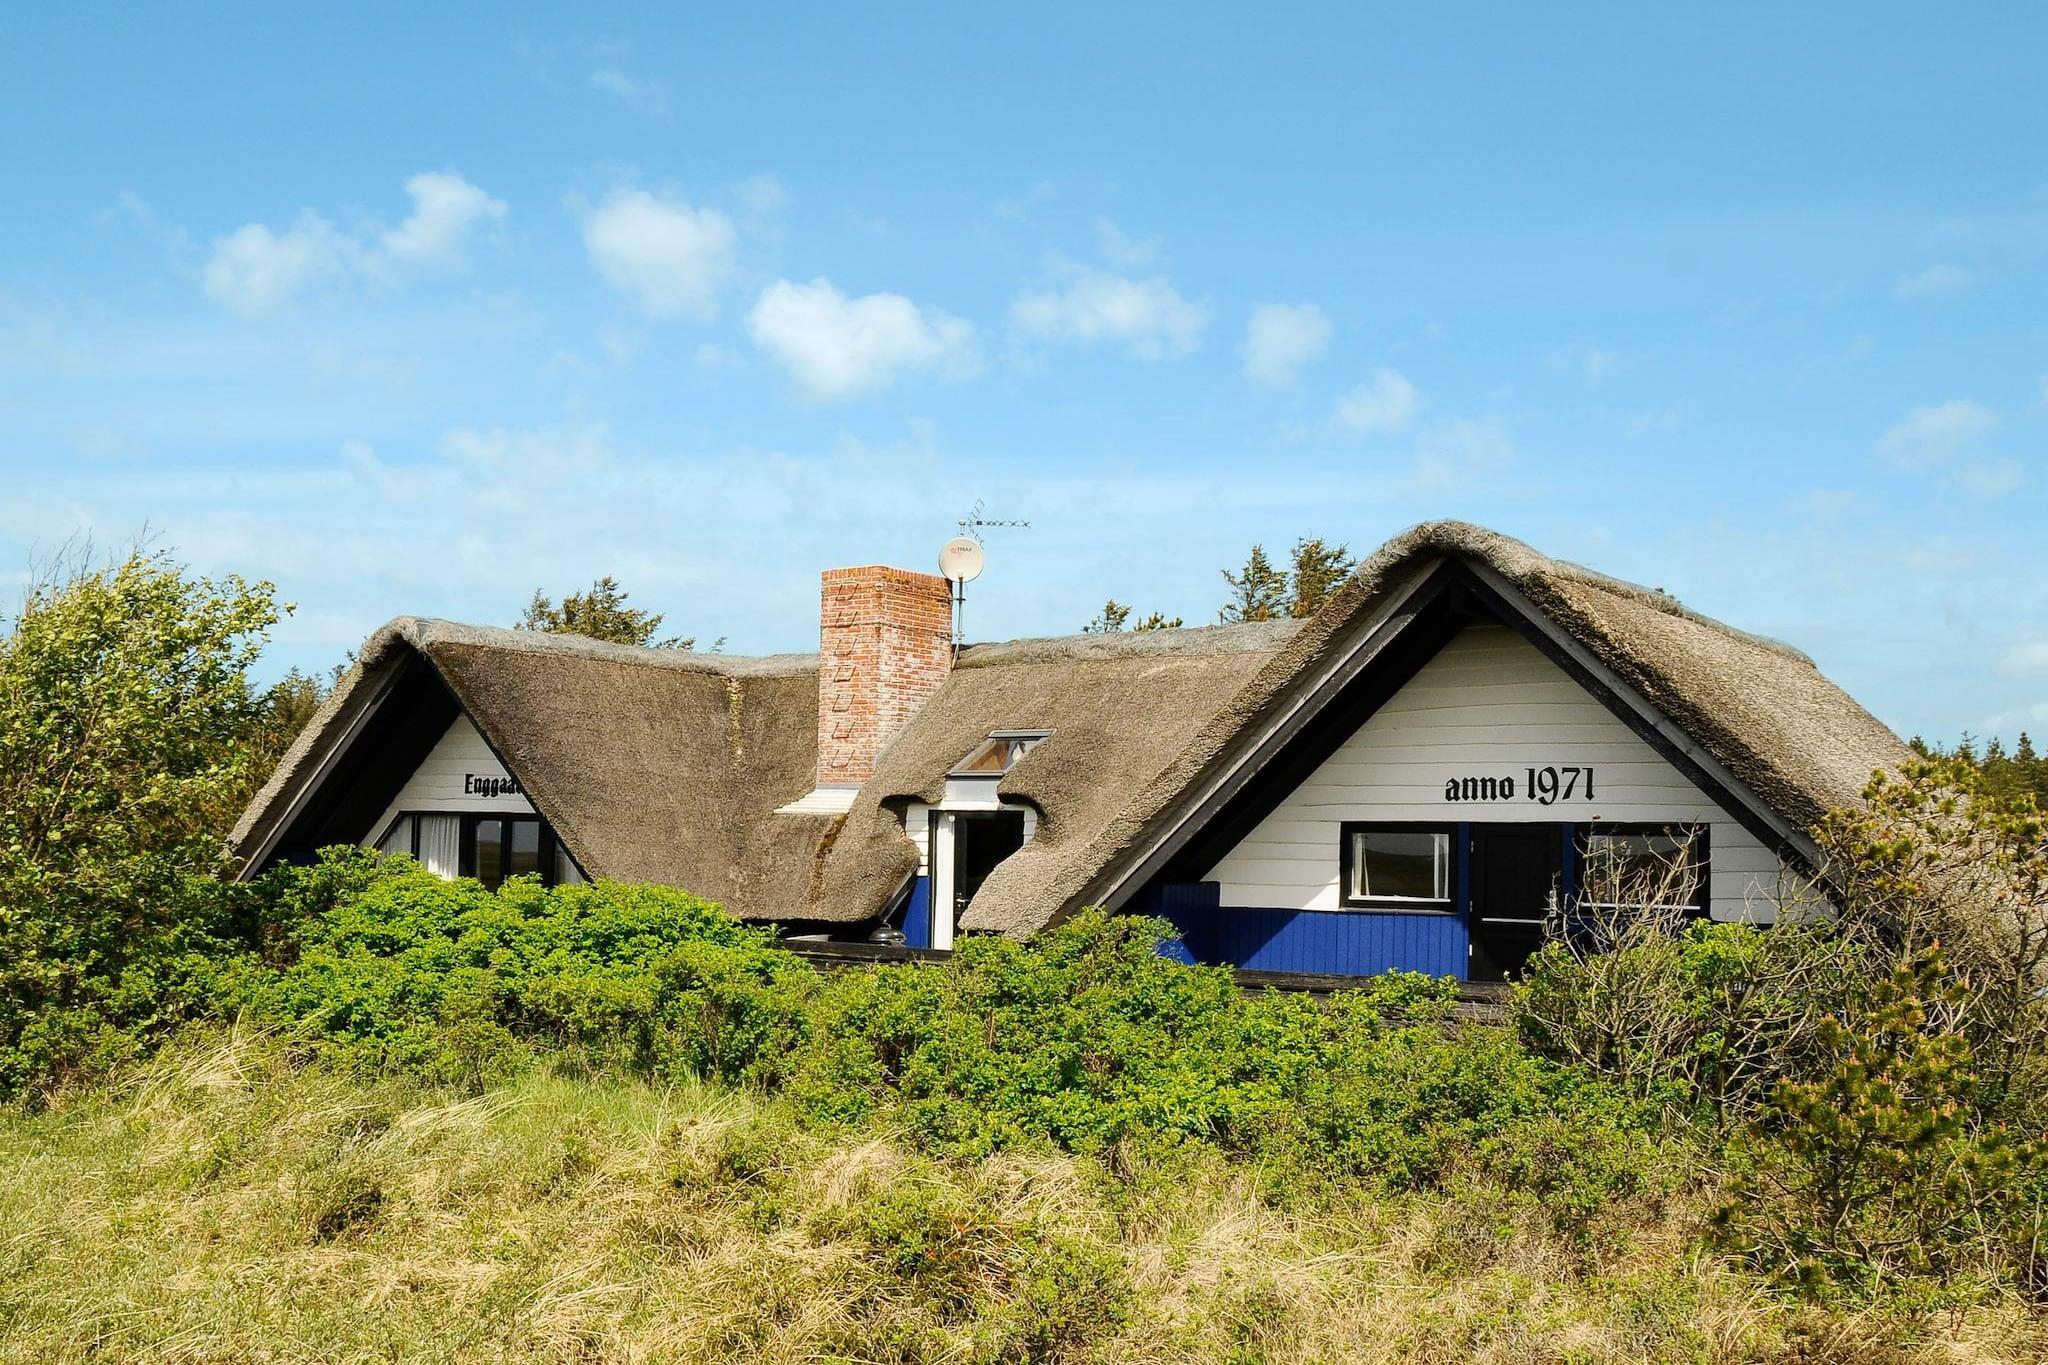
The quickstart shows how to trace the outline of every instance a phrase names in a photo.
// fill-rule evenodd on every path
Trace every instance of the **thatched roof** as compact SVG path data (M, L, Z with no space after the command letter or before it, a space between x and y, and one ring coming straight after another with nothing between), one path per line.
M1288 622L1020 641L965 649L950 676L882 755L823 866L818 896L805 918L852 922L875 914L918 864L899 813L909 800L938 801L948 772L995 729L1051 731L997 784L1000 797L1036 807L1040 819L1033 840L990 875L961 923L965 930L1003 926L992 907L1029 906L1043 924L1058 891L1093 869L1074 867L1071 860L1155 777L1170 765L1209 717L1227 704L1293 633L1298 623Z
M1001 797L1038 810L1036 837L987 878L960 927L1026 934L1092 900L1127 900L1143 858L1187 827L1203 784L1277 727L1427 575L1458 565L1660 712L1702 764L1716 764L1781 828L1801 832L1826 809L1854 802L1872 770L1905 761L1906 747L1795 650L1692 613L1668 596L1542 556L1521 543L1467 524L1423 524L1379 549L1310 621L974 645L888 747L845 817L776 813L813 786L818 667L812 655L752 660L605 645L583 640L403 618L382 629L249 811L235 839L254 854L396 665L409 657L429 663L591 875L674 884L722 901L745 918L858 923L882 913L917 863L901 817L907 803L939 799L949 770L993 730L1051 731L999 783Z
M1729 772L1789 828L1803 833L1827 809L1856 804L1873 770L1895 768L1912 756L1897 736L1822 675L1808 656L1785 644L1736 629L1688 609L1671 596L1542 555L1520 541L1465 523L1446 521L1421 524L1382 546L1230 703L1208 721L1176 761L1107 824L1075 863L1097 869L1077 895L1066 896L1047 918L1069 912L1104 886L1108 869L1161 832L1191 789L1260 723L1269 721L1316 671L1435 567L1461 563L1522 597L1560 637L1579 646L1678 727L1688 740Z
M810 790L815 769L816 659L808 654L754 659L614 645L580 638L401 617L372 635L359 660L253 802L234 836L236 848L252 854L286 812L290 800L395 669L414 657L430 664L579 862L593 876L679 885L750 917L780 917L803 896L808 871L835 822L827 817L771 817L776 808Z

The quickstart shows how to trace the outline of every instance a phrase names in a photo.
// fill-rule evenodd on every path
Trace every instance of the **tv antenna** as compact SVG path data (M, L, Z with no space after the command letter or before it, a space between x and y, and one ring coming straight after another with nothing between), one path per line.
M940 548L939 559L940 572L952 584L953 602L952 650L956 661L963 640L965 585L979 576L985 567L986 559L982 532L986 529L1001 528L1029 529L1030 523L1024 520L991 519L985 516L986 506L983 500L977 499L968 515L956 521L962 533L949 540Z
M1029 529L1031 523L1026 520L1012 520L990 519L983 515L987 509L984 500L977 499L968 516L960 519L955 523L960 527L964 537L970 537L978 542L983 541L982 530L986 528L1008 528Z

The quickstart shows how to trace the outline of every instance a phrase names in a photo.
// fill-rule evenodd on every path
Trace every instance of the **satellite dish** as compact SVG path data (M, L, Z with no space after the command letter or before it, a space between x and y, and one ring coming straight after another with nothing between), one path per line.
M939 567L944 578L960 583L971 581L981 573L984 566L984 553L981 544L972 537L962 536L950 540L942 546L939 555Z

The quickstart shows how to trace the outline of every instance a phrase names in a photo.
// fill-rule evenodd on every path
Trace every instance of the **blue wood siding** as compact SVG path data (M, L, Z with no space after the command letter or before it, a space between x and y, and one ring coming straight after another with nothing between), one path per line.
M910 894L905 904L901 928L905 936L906 947L927 948L931 946L931 889L929 876L919 876L914 879Z
M1241 909L1219 911L1216 960L1252 969L1364 975L1393 970L1417 971L1433 976L1465 977L1468 959L1466 920L1460 915Z
M1155 887L1147 899L1145 912L1168 919L1182 935L1180 941L1162 946L1163 955L1185 963L1214 962L1214 927L1218 911L1219 886L1212 882L1188 884L1168 884Z
M1145 912L1165 917L1181 931L1183 941L1164 950L1179 960L1226 964L1260 970L1366 975L1392 970L1406 970L1464 979L1468 969L1468 935L1463 914L1420 914L1219 908L1219 888L1213 883L1156 886L1146 902Z

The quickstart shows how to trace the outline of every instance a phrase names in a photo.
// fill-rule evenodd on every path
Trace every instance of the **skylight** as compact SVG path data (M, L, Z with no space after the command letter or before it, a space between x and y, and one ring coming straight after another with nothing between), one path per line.
M988 738L951 769L948 776L971 777L998 777L1007 772L1025 753L1049 736L1049 731L1004 730L991 732Z

